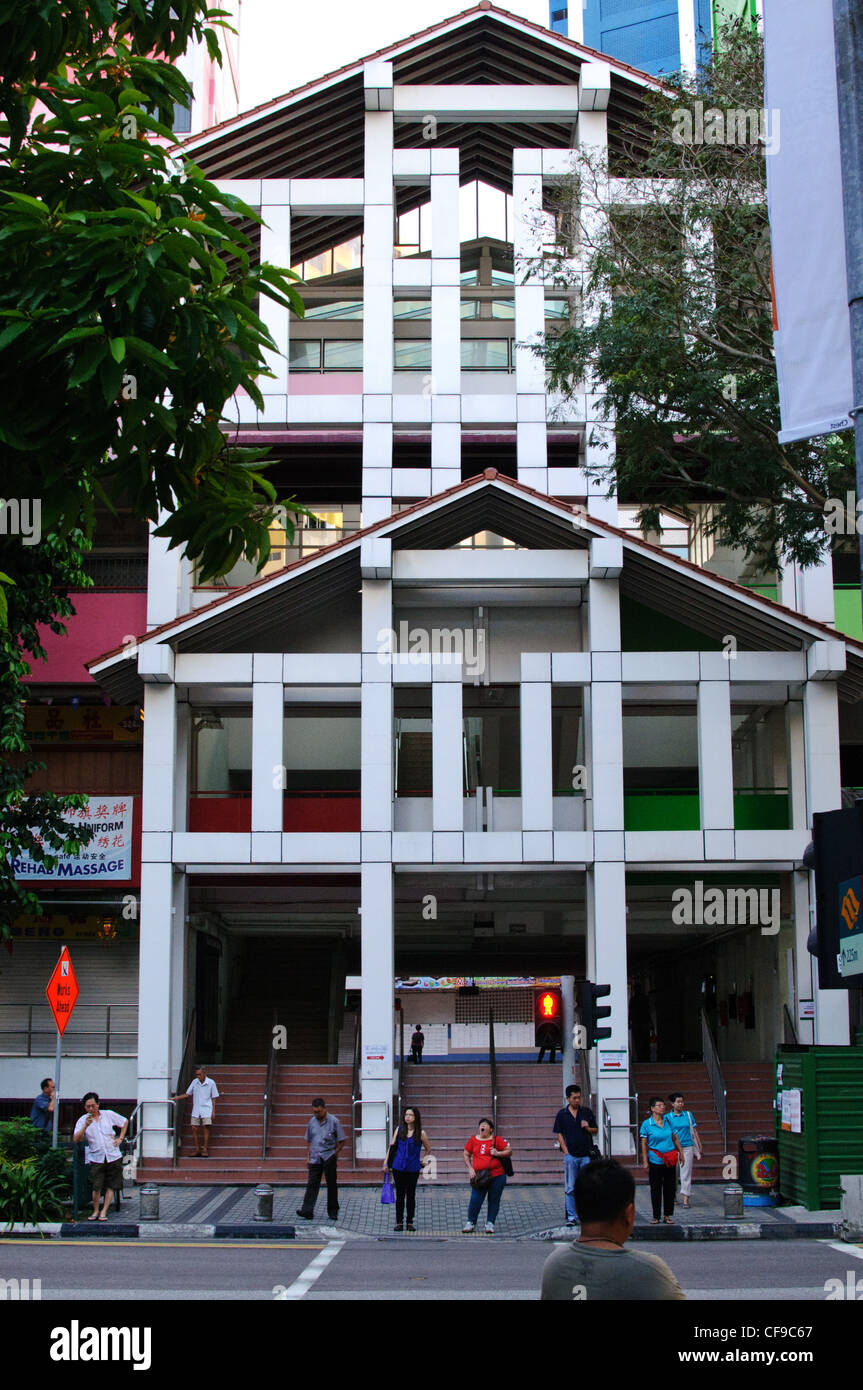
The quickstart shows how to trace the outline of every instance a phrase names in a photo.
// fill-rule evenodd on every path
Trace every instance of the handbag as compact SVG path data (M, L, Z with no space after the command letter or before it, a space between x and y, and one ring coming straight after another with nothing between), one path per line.
M601 1149L595 1143L590 1146L589 1158L591 1162L596 1161L601 1159L603 1155Z
M388 1171L384 1177L381 1193L380 1202L384 1205L389 1205L395 1203L395 1195L390 1174Z
M487 1190L492 1181L492 1176L490 1167L477 1171L474 1176L470 1181L470 1185L475 1191L480 1192Z
M679 1155L676 1147L667 1152L662 1152L652 1149L648 1151L660 1157L664 1165L668 1167L676 1167Z

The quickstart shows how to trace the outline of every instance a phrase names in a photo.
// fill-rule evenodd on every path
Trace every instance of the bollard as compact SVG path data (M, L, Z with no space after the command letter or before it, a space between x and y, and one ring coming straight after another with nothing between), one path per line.
M729 1183L724 1189L724 1213L727 1218L736 1219L743 1219L743 1187L738 1183Z
M257 1199L257 1208L253 1220L258 1221L273 1221L273 1205L274 1193L272 1187L265 1184L261 1184L255 1188L254 1194Z
M158 1186L151 1184L145 1184L140 1191L140 1197L139 1220L159 1221L160 1190Z

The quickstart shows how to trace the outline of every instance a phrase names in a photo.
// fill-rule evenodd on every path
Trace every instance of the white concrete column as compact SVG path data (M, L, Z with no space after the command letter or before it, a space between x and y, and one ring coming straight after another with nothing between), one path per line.
M678 0L678 17L679 39L681 60L680 64L682 72L693 79L696 75L697 63L697 49L695 7L695 0Z
M619 581L615 579L592 579L588 583L588 610L587 621L592 675L589 722L590 756L589 780L596 858L622 859L624 822L622 701L619 596Z
M462 739L463 735L463 703L460 665L439 667L435 665L432 670L432 755L433 795L432 819L433 831L462 832L464 828Z
M618 520L617 498L612 475L615 456L614 420L605 418L602 408L603 383L588 376L585 382L585 444L583 465L588 474L587 495L587 513L616 526ZM590 98L599 104L592 109L580 110L578 120L578 142L593 170L584 181L584 199L579 210L585 253L589 256L591 247L603 236L609 194L607 180L608 138L607 110L600 104L607 101L607 95L598 93ZM583 314L588 323L596 320L605 297L587 294L587 268L583 266L582 279Z
M699 787L701 831L734 831L734 797L732 753L730 684L727 675L725 680L700 680L698 686L697 716L698 728ZM731 843L726 857L733 857L733 843Z
M362 792L361 803L362 859L390 859L393 810L393 666L385 636L393 627L392 584L390 579L362 579L362 649L361 740Z
M522 829L526 831L553 831L552 761L552 699L550 654L521 653L520 726Z
M364 226L363 407L364 429L363 464L363 525L368 525L392 512L393 278L394 212L393 163L393 119L392 110L367 110L365 116L364 178Z
M459 151L450 147L430 150L430 190L432 233L431 271L431 424L432 494L457 485L461 479L461 373Z
M807 939L814 922L814 894L810 900L810 874L805 871L796 871L791 874L792 905L794 928L795 973L796 1002L816 998L817 961L807 950ZM795 1025L799 1041L804 1044L813 1044L816 1039L816 1020L801 1022L797 1017Z
M169 1062L171 1087L176 1083L182 1059L184 1043L184 1011L186 968L186 950L188 903L188 881L185 872L175 872L173 879L173 888L171 946L170 1048ZM193 990L195 977L192 972L191 982Z
M787 707L788 713L787 734L790 801L791 813L790 828L804 830L807 826L806 795L806 769L804 707L800 700L790 701Z
M515 269L514 291L515 307L515 363L517 459L518 480L544 493L548 491L547 462L547 413L545 365L543 359L530 350L530 346L543 342L545 325L545 297L541 266L542 248L542 149L516 149L513 153L513 198L514 220L513 236Z
M357 1157L376 1158L385 1155L387 1140L385 1128L393 1094L393 1072L394 900L392 867L390 863L363 863L361 871L361 912L362 934L361 957L362 984L361 1119L362 1133L356 1138Z
M173 829L174 794L177 738L177 718L176 687L172 684L149 684L145 686L144 707L143 773L142 786L142 831L145 836L152 833L169 834ZM170 851L163 857L170 858Z
M179 550L169 551L169 540L165 537L158 537L154 534L156 527L167 519L168 513L162 510L156 523L149 523L146 626L148 631L174 619L179 615L178 593L179 587ZM124 634L124 640L133 638L141 634Z
M839 809L841 805L838 693L835 681L809 679L804 686L804 710L806 741L807 820L811 823L813 812ZM844 1045L849 1042L848 1000L846 991L816 989L814 994L816 1015L815 1039L818 1044ZM817 980L817 966L813 975Z
M282 678L282 653L261 653L254 656L254 677L252 691L252 790L251 823L252 833L282 834L284 782L284 688Z
M174 876L171 862L157 863L142 862L140 951L139 962L139 999L143 1003L139 1011L138 1034L138 1101L145 1103L141 1123L148 1131L143 1137L143 1157L148 1158L164 1158L171 1154L171 1142L167 1129L172 1123L172 1106L167 1103L172 1084L171 1065L173 1010L172 1005L172 985L176 961L174 946Z
M592 1050L590 1056L592 1086L597 1095L598 1110L597 1117L601 1128L603 1101L607 1105L613 1124L619 1127L612 1130L612 1154L627 1154L633 1151L631 1136L626 1128L629 1118L628 1096L631 1090L629 1067L625 864L621 859L609 862L597 862L588 870L586 884L588 977L595 983L611 985L611 993L601 1003L611 1006L611 1016L602 1023L611 1029L611 1037ZM616 1069L602 1072L600 1053L619 1052Z
M260 302L259 314L276 344L276 351L266 351L264 357L268 369L274 373L274 380L266 377L260 382L263 396L286 396L288 389L288 360L291 311L262 294ZM261 261L285 268L291 266L291 207L287 204L265 205L260 209L263 223L261 229Z

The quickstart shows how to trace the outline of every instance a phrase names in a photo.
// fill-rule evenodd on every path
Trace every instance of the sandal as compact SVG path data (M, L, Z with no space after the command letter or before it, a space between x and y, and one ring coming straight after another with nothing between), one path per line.
M664 1219L664 1223L667 1224L672 1225L676 1224L672 1218L667 1215Z
M650 1223L651 1225L655 1225L660 1224L659 1219L655 1218L653 1219L652 1219Z
M99 1219L98 1213L94 1213L86 1219L90 1222L95 1221Z

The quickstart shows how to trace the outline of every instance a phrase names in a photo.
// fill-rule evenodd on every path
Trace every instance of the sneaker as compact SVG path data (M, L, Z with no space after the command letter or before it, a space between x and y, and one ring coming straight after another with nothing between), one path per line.
M395 1232L403 1232L404 1228L403 1223L397 1223L394 1227Z
M462 1230L462 1234L473 1233L475 1229L475 1223L468 1221L464 1224Z
M573 1228L577 1227L579 1223L576 1219L567 1219L566 1224L568 1228Z
M408 1222L406 1228L408 1232L416 1232L416 1227L414 1223Z
M484 1229L486 1235L494 1235L495 1228L493 1223L487 1221Z

